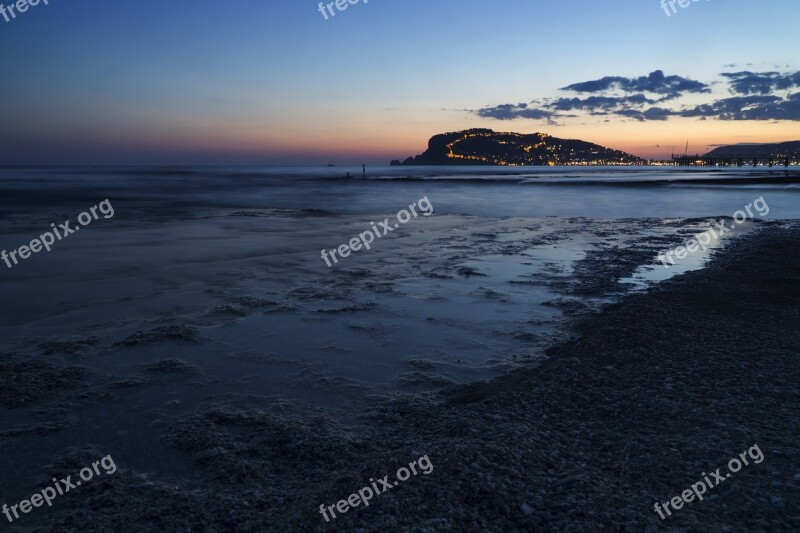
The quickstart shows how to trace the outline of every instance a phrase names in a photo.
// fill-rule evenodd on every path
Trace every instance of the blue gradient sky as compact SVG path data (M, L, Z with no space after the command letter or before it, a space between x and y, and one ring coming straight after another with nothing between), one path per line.
M557 96L561 86L611 75L637 77L658 70L710 83L720 81L721 71L798 71L799 33L780 22L800 19L800 4L795 0L772 0L766 3L741 0L702 0L668 18L656 0L581 1L491 0L374 0L354 5L326 22L312 0L159 1L49 0L7 23L0 18L0 55L4 76L0 89L0 164L266 164L381 163L421 152L432 134L473 127L525 132L544 131L556 136L580 138L647 156L666 153L689 138L693 151L718 143L800 139L800 121L728 121L675 118L658 122L587 116L551 124L541 120L500 121L478 117L469 109Z

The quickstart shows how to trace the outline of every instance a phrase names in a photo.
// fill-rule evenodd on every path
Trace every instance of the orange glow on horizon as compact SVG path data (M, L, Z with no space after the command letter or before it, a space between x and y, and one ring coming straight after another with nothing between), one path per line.
M488 128L498 132L545 133L554 137L587 141L645 158L668 159L673 152L683 153L688 138L690 154L704 154L718 145L793 141L799 138L797 124L790 122L725 121L674 118L666 121L639 122L635 120L554 125L522 120L500 121L467 116L462 112L399 115L389 112L377 112L371 115L355 115L345 123L331 116L322 121L311 114L296 120L277 122L255 116L237 120L222 120L201 116L164 116L157 120L148 117L127 125L127 129L120 131L111 124L97 124L90 128L83 125L81 143L91 142L118 150L147 151L158 153L223 154L253 158L291 158L313 164L329 162L341 164L365 162L388 164L393 159L401 160L425 152L430 137L437 134L474 128ZM69 146L75 142L73 125L48 130L43 135L42 128L28 126L26 135ZM431 115L445 119L435 121Z

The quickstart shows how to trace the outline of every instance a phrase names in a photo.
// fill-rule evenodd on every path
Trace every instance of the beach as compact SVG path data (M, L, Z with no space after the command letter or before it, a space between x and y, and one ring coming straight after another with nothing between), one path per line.
M786 531L800 527L800 463L797 442L798 270L800 233L795 180L782 171L761 183L729 184L730 173L675 174L686 181L639 186L622 169L583 185L563 183L573 171L542 175L386 175L367 180L323 181L310 173L293 183L242 174L228 187L231 172L164 171L158 174L77 172L60 187L4 180L3 244L9 249L108 197L116 212L6 272L3 297L16 308L3 319L4 342L0 362L0 442L5 482L0 499L10 505L108 455L117 467L11 524L11 530L143 530L189 531L426 530L671 530ZM332 249L425 195L433 209L329 268L318 250ZM662 520L656 508L755 445L765 456ZM361 507L323 517L319 511L424 455L433 467L394 486ZM737 229L666 269L657 254L684 244L716 221ZM612 200L580 217L565 207L568 198L587 194ZM761 196L770 209L737 225L733 214ZM191 195L173 196L187 178L198 184ZM642 196L660 196L663 204L640 206ZM323 199L308 193L318 188L328 191Z
M7 81L0 85L0 395L0 533L589 532L800 533L800 129L800 33L776 30L776 21L800 19L799 2L669 0L607 3L432 1L210 2L83 2L0 0L0 42Z

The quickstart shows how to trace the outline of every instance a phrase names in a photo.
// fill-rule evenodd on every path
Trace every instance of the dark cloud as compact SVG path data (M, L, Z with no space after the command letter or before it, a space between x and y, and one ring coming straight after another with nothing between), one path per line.
M617 90L629 93L653 93L672 98L676 98L684 93L705 93L710 92L709 85L676 75L666 76L662 70L656 70L648 75L636 78L628 78L613 76L605 77L601 79L573 84L563 88L561 90L583 93L594 93Z
M477 111L477 115L484 118L492 118L500 120L509 120L517 118L538 119L552 119L558 116L555 112L541 109L534 109L528 108L528 105L524 103L518 104L504 104L493 107L484 108Z
M585 111L596 112L600 111L607 112L628 106L639 106L645 104L652 104L656 101L647 98L643 93L624 97L616 97L594 96L583 99L577 98L560 98L548 104L548 107L560 111L584 110Z
M535 102L536 106L532 107L527 103L511 104L503 104L478 110L476 114L481 117L502 120L509 120L520 118L552 120L556 118L567 118L577 116L573 114L563 114L572 111L584 111L594 115L603 115L617 113L630 106L638 106L646 104L652 104L656 102L641 94L622 97L614 97L594 96L583 99L579 98L561 98L550 101L540 102Z
M730 91L735 94L749 95L753 94L766 95L778 90L786 90L800 86L800 72L783 74L778 72L755 73L748 71L743 71L732 73L723 73L722 76L730 80Z
M658 69L647 76L632 78L609 76L596 80L569 85L561 90L582 93L602 93L606 91L617 91L616 95L599 94L586 97L564 97L517 104L503 104L474 111L479 117L506 120L521 118L549 121L554 124L556 118L576 117L567 113L579 111L594 116L616 116L641 121L664 121L671 117L683 117L700 119L800 121L800 91L789 94L785 92L800 87L800 72L791 73L767 72L757 73L746 71L722 74L735 96L716 100L691 107L664 107L657 104L678 98L687 93L710 93L709 85L679 76L667 76ZM620 90L627 94L618 96Z
M660 121L667 120L670 115L671 117L672 111L668 109L659 107L652 107L644 112L644 118L647 120L651 120Z
M640 121L662 121L666 120L671 116L673 116L673 111L668 109L657 107L652 107L644 110L628 109L619 110L615 114L623 117L630 118Z
M560 89L561 90L577 92L601 92L611 90L619 86L626 81L626 78L609 76L601 79L573 84Z
M734 97L720 100L677 113L677 115L685 117L698 117L717 118L721 120L783 120L800 121L800 92L793 94L786 98L764 95Z
M623 117L630 118L640 121L644 121L645 119L643 111L632 109L624 109L616 112L616 114Z

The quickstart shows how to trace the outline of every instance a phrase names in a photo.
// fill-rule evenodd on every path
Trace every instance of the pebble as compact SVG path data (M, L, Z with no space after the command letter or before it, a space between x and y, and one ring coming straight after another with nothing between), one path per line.
M520 508L525 515L528 516L532 515L534 513L534 509L529 505L527 503L523 503Z

